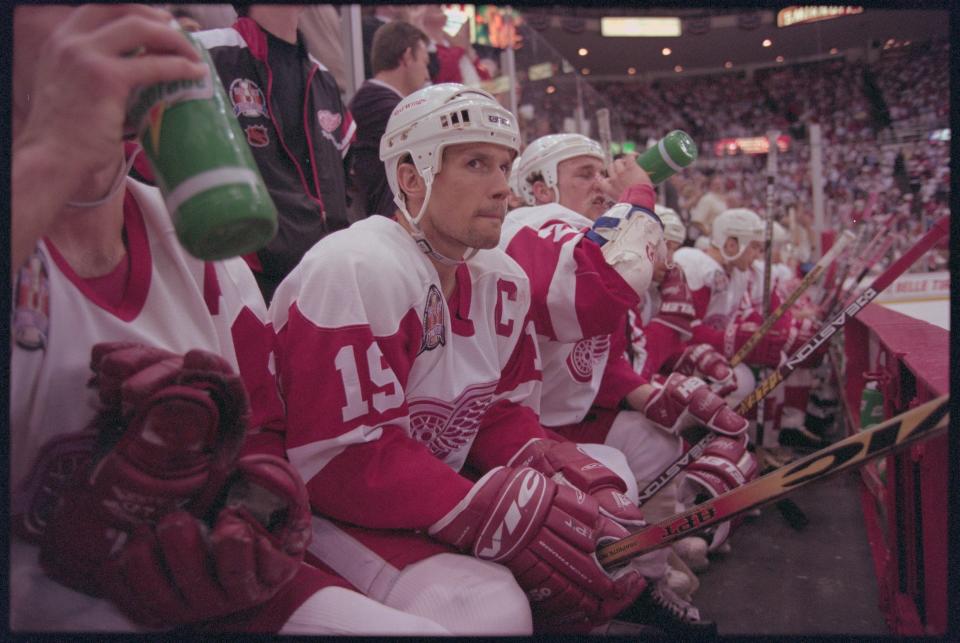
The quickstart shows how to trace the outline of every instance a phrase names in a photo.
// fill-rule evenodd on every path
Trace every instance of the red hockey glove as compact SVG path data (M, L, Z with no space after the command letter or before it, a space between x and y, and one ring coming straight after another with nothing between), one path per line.
M685 489L681 492L689 496L710 498L718 496L732 489L750 482L758 477L759 467L757 460L740 441L723 437L717 437L708 445L703 454L684 468L684 481ZM743 521L741 517L723 523L707 531L709 538L709 551L714 551L728 538L733 528Z
M692 297L682 269L678 265L667 271L659 287L661 298L661 303L657 314L652 318L650 323L659 323L675 331L679 334L682 341L689 341L692 335L692 323L697 319Z
M602 514L632 531L647 526L637 505L623 494L627 489L626 482L612 470L582 451L578 445L572 442L560 442L544 439L532 439L507 463L511 468L530 467L544 474L557 483L573 487L589 494L598 502Z
M662 385L655 380L651 384L657 389L649 398L643 409L644 415L659 428L675 434L698 422L715 432L730 436L738 435L746 431L748 422L728 407L721 397L712 392L707 384L699 378L672 373Z
M632 567L622 567L610 576L600 565L595 554L597 546L628 535L627 530L603 516L596 501L582 491L556 484L534 469L498 467L487 473L458 505L429 529L430 535L478 558L503 564L513 572L519 584L528 593L537 626L548 628L581 626L601 623L611 618L635 600L646 586L643 577Z
M210 526L184 510L168 514L157 523L139 525L119 555L109 561L103 573L104 592L135 622L157 627L197 622L220 617L265 603L296 575L311 535L309 502L305 487L299 476L286 461L273 455L256 454L241 458L222 493L222 508L213 512Z
M708 344L697 344L686 348L671 369L685 375L695 375L704 377L710 383L711 389L722 398L736 390L737 386L735 375L726 358Z
M78 472L55 513L41 549L41 563L51 577L77 590L98 594L96 570L138 523L158 521L162 516L198 500L209 504L239 452L246 426L247 400L242 384L221 358L203 351L191 351L182 358L166 351L126 343L94 347L92 368L103 406L89 428L96 433L97 446L89 466Z
M656 264L666 260L666 247L663 237L662 228L656 215L649 209L627 203L617 203L595 221L591 230L586 233L586 237L597 243L601 247L601 251L608 264L626 281L639 297L643 297L650 285Z

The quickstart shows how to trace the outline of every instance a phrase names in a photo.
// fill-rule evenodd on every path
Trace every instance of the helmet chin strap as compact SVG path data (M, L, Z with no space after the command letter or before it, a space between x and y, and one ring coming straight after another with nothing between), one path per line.
M432 182L433 176L429 174L421 175L425 181L426 191L422 205L416 217L412 217L408 211L402 195L395 195L395 201L400 211L411 228L411 235L422 252L443 265L456 267L472 258L479 250L475 248L470 248L465 256L460 259L454 259L437 252L433 247L420 227L419 223L425 213L432 189Z
M736 255L730 256L727 255L723 247L715 244L713 246L717 248L723 259L729 263L735 261L741 257L747 248L747 244L740 245L738 238L738 246L740 246L740 250Z
M114 197L125 183L125 179L136 158L142 150L139 146L134 153L125 161L121 155L121 165L117 174L110 188L105 196L94 201L82 202L84 201L68 201L67 204L71 207L81 209L89 209L98 207L106 203Z

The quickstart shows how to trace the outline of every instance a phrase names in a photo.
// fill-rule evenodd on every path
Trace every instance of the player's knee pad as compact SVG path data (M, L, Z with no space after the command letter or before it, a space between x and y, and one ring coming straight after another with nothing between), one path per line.
M356 592L342 587L335 586L321 589L312 595L297 608L280 630L279 634L322 635L416 636L438 636L451 635L450 631L430 619L386 606Z
M662 472L682 454L682 441L680 437L658 428L641 413L633 411L623 411L616 416L604 443L623 453L639 487L643 487Z
M446 628L454 635L530 635L533 627L529 600L514 578L513 574L504 566L467 556L449 553L435 555L407 567L399 575L383 602L389 606L411 614L422 616Z

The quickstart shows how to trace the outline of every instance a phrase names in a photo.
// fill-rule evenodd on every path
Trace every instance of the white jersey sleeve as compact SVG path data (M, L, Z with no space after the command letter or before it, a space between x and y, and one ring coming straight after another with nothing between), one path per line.
M731 279L720 264L706 253L695 248L683 247L674 252L674 262L683 269L694 303L697 315L706 326L721 329L731 320L739 305L743 290L731 288Z
M638 298L632 289L604 259L599 247L584 236L593 224L589 219L556 203L519 208L507 213L499 244L523 269L530 281L531 293L531 315L541 336L565 342L576 342L586 338L609 334L615 330L626 311L636 305Z

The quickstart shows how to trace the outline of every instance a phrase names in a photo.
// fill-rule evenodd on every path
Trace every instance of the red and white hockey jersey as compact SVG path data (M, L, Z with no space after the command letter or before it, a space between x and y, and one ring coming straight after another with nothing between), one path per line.
M770 284L773 302L782 301L790 294L787 289L793 279L793 275L788 266L782 263L771 264L771 277ZM749 273L749 307L757 310L762 315L764 272L764 261L758 260L752 263ZM771 303L771 310L776 308L779 303Z
M724 352L723 332L734 320L749 287L749 276L747 272L735 268L729 276L720 264L706 253L695 248L684 247L674 251L674 262L682 268L692 295L697 316L703 322L694 326L692 343L708 343L718 350Z
M277 336L276 367L287 412L286 455L304 478L315 510L335 519L370 528L420 529L429 526L453 508L471 490L472 482L457 472L467 463L482 471L505 462L531 438L545 436L536 418L540 375L532 322L528 321L529 287L521 268L500 250L483 250L456 270L456 287L449 300L443 296L439 277L432 263L397 221L373 216L319 241L278 288L269 309Z
M508 213L501 234L500 246L521 265L530 280L532 293L531 318L535 320L543 366L543 382L540 412L543 426L554 427L581 422L600 392L610 356L610 333L623 331L624 314L638 302L637 296L625 281L606 263L598 246L583 237L593 224L591 220L557 203L518 208Z
M12 514L27 513L39 489L22 487L42 447L64 444L66 435L82 430L96 414L96 390L89 388L91 346L102 341L135 341L181 353L198 347L221 355L243 374L255 416L251 425L281 425L282 409L268 364L273 332L266 324L266 309L252 273L240 258L211 264L194 258L182 250L158 190L128 179L124 208L124 222L130 265L126 289L118 305L107 303L73 270L49 241L39 241L33 255L15 275L11 337L10 407ZM15 626L28 629L83 628L81 621L100 611L104 602L61 587L45 578L36 561L36 548L16 539L11 556L11 615ZM44 596L57 595L58 604L46 609ZM100 627L112 629L113 624L101 620Z

